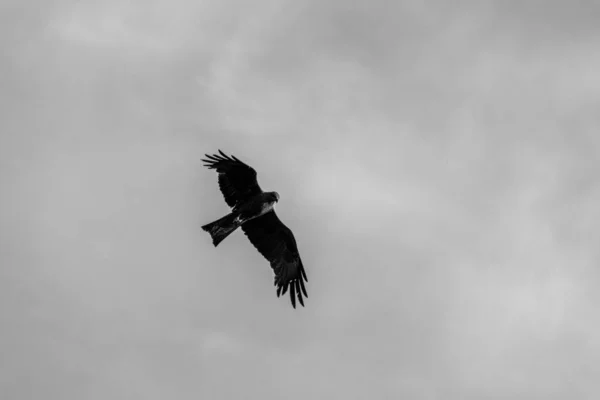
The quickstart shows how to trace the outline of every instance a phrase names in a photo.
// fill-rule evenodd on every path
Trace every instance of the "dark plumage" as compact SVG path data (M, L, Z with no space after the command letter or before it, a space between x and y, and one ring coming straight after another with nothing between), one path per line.
M274 210L274 205L279 199L279 195L275 192L263 192L257 181L257 174L255 170L232 155L228 156L219 149L219 154L211 155L206 155L205 166L217 170L219 187L227 204L232 208L232 212L218 220L201 227L211 235L215 247L229 235L240 227L253 245L270 263L275 275L274 283L277 288L277 296L285 294L289 289L292 306L296 308L296 299L304 306L303 296L307 297L305 285L307 278L298 250L296 241L291 230L281 222Z

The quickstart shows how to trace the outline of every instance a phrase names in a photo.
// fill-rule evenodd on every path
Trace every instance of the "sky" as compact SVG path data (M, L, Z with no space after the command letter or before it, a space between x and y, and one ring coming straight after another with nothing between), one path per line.
M599 247L600 93L600 4L590 1L429 1L255 0L132 0L126 1L4 0L0 6L0 327L0 397L4 399L360 399L469 400L600 399ZM292 309L288 297L277 299L269 265L239 231L215 248L201 226L228 213L213 172L202 167L201 157L220 149L256 168L261 187L281 194L276 212L295 235L308 275L306 308Z

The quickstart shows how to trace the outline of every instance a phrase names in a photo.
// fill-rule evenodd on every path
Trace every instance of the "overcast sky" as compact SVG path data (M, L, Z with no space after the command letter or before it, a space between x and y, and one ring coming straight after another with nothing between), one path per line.
M0 398L5 399L144 399L416 399L467 400L600 399L600 325L599 310L600 216L600 5L592 1L419 1L271 0L162 0L34 1L4 0L0 8L0 325ZM200 158L219 149L235 155L258 170L261 187L281 193L276 212L295 234L308 273L306 308L292 309L288 298L277 299L269 266L239 231L216 249L200 226L228 213L213 172L203 168Z

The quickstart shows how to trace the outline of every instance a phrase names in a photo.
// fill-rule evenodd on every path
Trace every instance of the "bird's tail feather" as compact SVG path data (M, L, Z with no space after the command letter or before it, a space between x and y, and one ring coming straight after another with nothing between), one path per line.
M239 227L241 222L235 213L231 213L215 221L210 223L203 226L202 225L202 229L209 233L211 236L215 247Z

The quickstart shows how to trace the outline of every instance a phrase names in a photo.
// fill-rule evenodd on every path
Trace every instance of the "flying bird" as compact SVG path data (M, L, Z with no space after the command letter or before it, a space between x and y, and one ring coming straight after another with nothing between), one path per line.
M274 208L280 197L277 192L264 192L258 184L256 171L250 166L241 161L232 155L228 156L219 149L219 154L210 155L206 154L206 159L202 160L207 168L216 170L218 174L218 184L226 203L232 209L229 214L211 223L205 225L201 228L211 235L215 248L228 236L240 227L254 247L268 260L274 273L274 284L277 288L277 296L284 295L289 290L292 307L296 308L296 298L303 307L304 297L308 297L304 282L307 278L293 232L278 218Z

